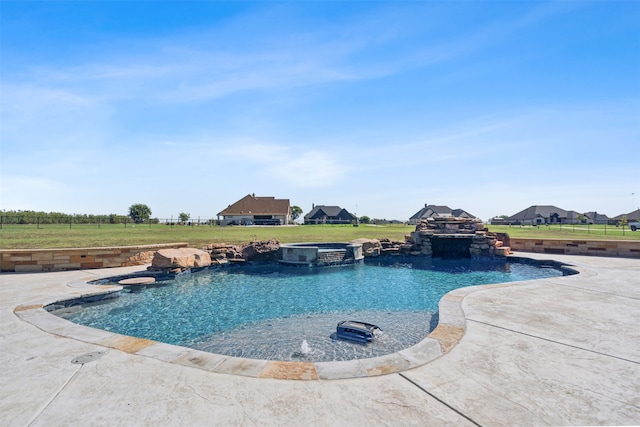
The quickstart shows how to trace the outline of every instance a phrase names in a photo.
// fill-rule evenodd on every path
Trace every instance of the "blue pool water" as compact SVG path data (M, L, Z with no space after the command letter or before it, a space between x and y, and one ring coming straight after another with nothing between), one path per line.
M248 266L213 269L187 275L172 281L138 290L126 289L120 297L101 304L92 304L61 310L56 313L76 323L123 334L234 356L275 360L307 360L320 361L345 360L389 354L418 343L437 325L438 302L448 291L466 286L562 276L562 271L519 262L458 260L419 260L408 258L338 267L316 268L287 267L276 265ZM384 332L381 338L368 345L331 340L330 336L339 320L358 320L378 324Z

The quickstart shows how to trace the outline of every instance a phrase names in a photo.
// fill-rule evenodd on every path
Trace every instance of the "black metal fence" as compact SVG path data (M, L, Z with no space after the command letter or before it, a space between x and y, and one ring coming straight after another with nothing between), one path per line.
M28 213L23 215L19 214L12 214L0 215L0 229L9 226L29 226L37 228L41 228L54 225L57 226L67 226L71 228L79 226L94 226L99 228L103 226L112 226L116 225L124 227L149 226L156 224L162 224L170 227L177 226L208 226L219 225L217 219L196 217L183 220L179 218L152 218L136 221L129 217L120 215L29 215Z

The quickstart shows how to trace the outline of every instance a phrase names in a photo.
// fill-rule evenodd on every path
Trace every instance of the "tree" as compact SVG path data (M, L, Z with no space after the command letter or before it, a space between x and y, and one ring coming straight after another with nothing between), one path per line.
M294 221L298 219L303 212L303 210L298 206L292 206L291 209L291 217L292 221Z
M129 212L128 216L136 223L141 223L146 219L150 218L151 214L151 210L147 205L143 204L134 204L129 207Z
M625 215L624 214L618 224L619 226L623 227L623 228L627 226L628 222L627 216Z
M359 222L365 224L369 224L370 222L370 217L366 216L362 216L359 218Z
M180 213L179 216L179 218L182 223L186 223L189 219L190 218L190 214L186 213Z

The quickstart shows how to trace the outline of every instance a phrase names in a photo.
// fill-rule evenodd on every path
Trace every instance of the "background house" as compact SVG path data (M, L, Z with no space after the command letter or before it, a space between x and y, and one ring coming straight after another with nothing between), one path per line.
M638 209L633 211L626 214L622 214L612 218L613 222L617 224L621 221L623 217L627 217L626 218L628 222L635 221L640 221L640 209Z
M454 217L473 218L477 218L469 213L461 209L452 209L447 206L431 205L425 204L424 208L423 208L415 214L409 219L409 224L414 225L419 221L425 219L433 217Z
M611 218L604 214L596 212L587 212L584 214L587 218L587 223L592 224L608 224L611 222Z
M356 216L350 213L345 209L338 206L313 205L312 210L304 216L304 224L348 224L356 221Z
M568 223L567 214L566 210L550 205L533 205L511 216L506 220L509 224L520 225L560 224L563 223Z
M291 221L291 209L289 199L275 199L275 197L256 197L255 194L249 194L217 214L220 225L288 225Z
M583 214L572 210L568 211L552 205L534 205L500 221L501 224L522 225L566 224L607 224L609 220L608 216L595 212L588 212Z

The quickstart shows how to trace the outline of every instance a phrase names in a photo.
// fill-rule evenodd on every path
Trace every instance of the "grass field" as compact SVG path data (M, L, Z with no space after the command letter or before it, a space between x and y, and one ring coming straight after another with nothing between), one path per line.
M254 240L266 240L274 238L282 243L307 242L349 241L358 238L386 238L404 240L404 236L414 230L414 226L392 225L387 226L315 225L277 227L256 226L252 227L186 226L148 225L130 226L102 224L99 228L95 225L40 225L40 229L33 225L4 225L0 231L0 249L22 248L26 249L43 248L93 247L122 246L182 242L186 242L193 247L201 247L211 243L246 244Z
M627 227L618 227L610 225L565 225L555 224L547 226L489 226L490 231L507 233L512 237L537 238L576 239L601 240L640 240L640 231L633 232Z
M266 240L274 238L283 243L306 242L348 241L358 238L387 238L395 240L404 240L404 236L413 231L415 226L396 225L374 226L362 225L355 227L348 225L312 225L281 227L251 227L185 226L149 225L103 225L39 225L3 225L0 231L0 249L18 249L124 246L181 242L186 242L193 247L202 247L212 243L246 244L254 240ZM623 229L613 226L556 225L548 227L490 226L490 231L508 233L511 237L585 239L640 240L640 231L632 232L627 228Z

